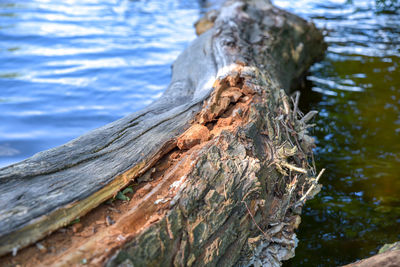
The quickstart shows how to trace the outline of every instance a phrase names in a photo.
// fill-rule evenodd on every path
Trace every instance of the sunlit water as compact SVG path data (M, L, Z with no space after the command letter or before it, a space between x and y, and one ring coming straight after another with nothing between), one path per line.
M112 0L33 0L29 1L4 0L0 2L0 167L26 158L37 152L62 144L92 129L103 125L142 108L161 95L170 81L170 66L173 61L195 36L193 24L206 8L201 1L156 0L144 1Z
M164 0L132 1L90 0L84 1L15 1L5 0L0 2L0 166L23 159L39 151L62 144L89 130L105 124L143 107L161 95L170 79L170 64L195 36L192 24L206 8L203 1ZM312 68L308 81L308 89L302 91L303 110L315 109L320 111L314 134L318 142L316 160L319 168L328 168L322 179L324 187L321 193L306 206L298 235L300 242L295 258L286 266L329 266L348 263L376 252L378 247L385 243L400 240L400 26L400 15L377 11L382 8L373 1L319 1L313 0L289 1L279 0L277 4L315 22L321 28L327 28L329 48L325 60Z

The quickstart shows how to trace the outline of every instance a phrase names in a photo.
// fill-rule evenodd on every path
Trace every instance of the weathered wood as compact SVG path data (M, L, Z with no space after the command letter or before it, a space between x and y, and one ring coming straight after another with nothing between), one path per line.
M212 83L219 68L211 55L206 55L194 51L210 51L210 40L206 35L199 38L174 62L172 82L162 97L147 108L82 136L62 146L39 153L32 157L19 163L0 169L0 255L10 251L15 248L21 248L41 238L56 229L66 225L77 217L81 216L114 195L134 177L143 172L166 151L160 149L182 132L195 113L199 111L203 100L207 97L212 88Z
M345 265L342 267L389 267L400 266L400 242L396 242L392 244L387 244L382 247L379 251L378 254L358 261L350 264Z
M238 0L227 2L218 14L212 29L199 36L178 58L174 64L171 84L161 98L145 109L98 129L57 148L42 152L22 162L0 169L0 255L27 246L88 212L112 196L134 179L140 176L177 146L177 139L184 145L182 133L193 124L205 125L210 131L210 140L201 138L193 145L181 146L181 159L162 173L163 180L119 221L107 230L102 231L79 247L73 248L58 259L58 263L68 265L87 256L80 251L87 251L94 263L108 261L111 266L127 260L132 261L135 254L143 255L136 264L159 265L166 261L184 265L198 264L209 261L210 265L231 265L243 260L244 253L280 256L274 262L278 262L293 252L293 223L288 222L303 204L298 190L310 188L309 177L316 175L308 164L309 147L312 143L306 133L306 122L298 120L298 114L290 113L289 101L281 88L288 90L293 82L300 78L312 63L322 55L324 48L321 33L311 24L298 17L276 8L264 0ZM153 214L157 209L153 198L173 192L157 222L148 222L139 212ZM274 235L284 229L290 237L285 241L289 247L281 253L270 253L274 242L279 243ZM118 231L123 234L125 240L107 244L109 252L104 253L104 243ZM187 179L177 192L164 190L182 178ZM214 214L210 209L211 202L219 203L223 213ZM281 230L274 233L265 229L269 226L279 226ZM109 260L116 248L122 252ZM260 230L266 231L262 238L256 233ZM215 256L212 248L221 247ZM250 255L246 261L255 260ZM198 230L205 234L197 236ZM251 246L260 248L252 251ZM254 241L250 247L250 237Z

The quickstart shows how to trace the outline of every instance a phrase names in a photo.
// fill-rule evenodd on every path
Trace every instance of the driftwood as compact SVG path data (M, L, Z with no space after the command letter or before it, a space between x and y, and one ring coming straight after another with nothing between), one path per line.
M347 265L342 266L345 267L389 267L400 266L400 242L396 242L391 244L386 244L379 250L378 254L358 261Z
M309 116L302 117L297 108L298 98L291 100L285 93L324 52L323 37L313 24L273 6L266 0L234 0L226 3L207 25L212 28L199 36L178 58L174 64L171 84L161 98L143 110L88 133L62 146L40 153L19 163L0 169L0 256L12 252L18 257L7 256L2 260L7 263L66 265L81 263L133 266L178 265L244 265L258 262L275 265L292 256L296 242L294 230L297 226L304 201L318 191L315 169L310 166L313 141L307 134ZM36 245L42 253L33 257L29 250L36 251L36 247L21 249L68 225L77 218L81 218L81 223L66 228L61 232L67 243L66 247L54 243L55 252L47 249L59 232L54 233ZM123 188L133 183L130 202L115 201L105 213L108 204L99 205L116 195ZM99 217L105 218L106 225L99 225L92 221Z

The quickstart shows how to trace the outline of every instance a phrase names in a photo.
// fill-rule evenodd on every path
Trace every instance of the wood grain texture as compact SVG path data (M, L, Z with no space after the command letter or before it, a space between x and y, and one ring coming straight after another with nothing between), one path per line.
M256 64L264 73L272 86L289 90L292 82L298 79L317 57L321 55L322 37L315 27L302 19L272 6L269 1L254 0L250 1L229 1L220 11L214 27L197 38L177 59L173 65L171 82L161 98L142 110L86 134L62 146L39 153L21 162L0 169L0 255L27 246L86 213L115 194L131 180L141 174L170 149L176 137L183 133L198 112L202 109L203 103L213 90L213 85L217 78L226 75L236 63L241 62ZM246 6L246 12L240 12Z

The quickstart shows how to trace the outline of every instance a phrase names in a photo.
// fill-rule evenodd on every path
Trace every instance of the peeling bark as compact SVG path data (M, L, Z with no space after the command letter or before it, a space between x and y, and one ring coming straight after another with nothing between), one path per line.
M294 232L300 222L301 206L319 190L317 171L311 166L313 139L307 135L308 123L313 114L302 115L295 104L293 111L286 91L299 79L312 63L321 57L325 48L321 34L313 25L262 0L233 0L226 3L213 19L211 28L196 39L174 64L172 82L163 96L157 101L143 110L85 135L63 146L40 153L31 158L0 170L0 220L0 255L31 244L82 216L82 227L66 227L63 245L57 243L57 232L40 242L54 247L55 253L33 254L32 247L23 250L16 258L4 257L3 262L34 266L38 263L55 266L69 266L85 262L93 265L122 266L158 266L162 265L189 266L222 266L267 264L278 267L281 261L293 256L297 241ZM134 192L129 203L117 203L110 212L105 204L99 205L133 182ZM106 224L99 224L97 219L106 217Z

